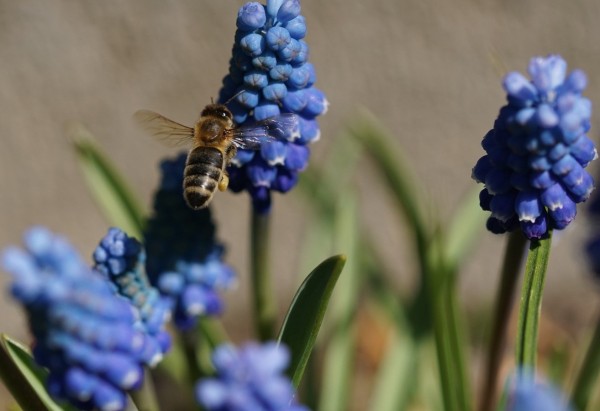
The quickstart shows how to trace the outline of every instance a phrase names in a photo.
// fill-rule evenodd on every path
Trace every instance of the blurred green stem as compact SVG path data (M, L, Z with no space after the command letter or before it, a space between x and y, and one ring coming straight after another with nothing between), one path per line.
M160 409L156 396L156 392L154 386L151 374L146 367L144 370L144 383L139 390L135 390L130 392L130 396L133 402L139 411L159 411Z
M523 282L520 304L519 318L516 347L516 363L520 368L524 367L529 369L533 372L536 365L537 349L537 344L539 321L545 276L549 258L552 235L552 231L549 230L547 236L540 240L531 240Z
M269 261L269 240L270 214L266 213L262 214L252 211L251 235L251 270L255 328L258 336L260 340L265 341L270 340L275 338L276 305L272 288Z
M200 378L203 373L200 367L198 356L199 334L197 329L194 328L190 330L180 332L181 345L182 345L187 367L187 380L193 385Z
M494 314L486 359L484 383L481 387L479 411L489 411L495 402L495 391L498 381L498 373L506 338L506 333L509 319L513 304L517 281L519 277L519 271L525 254L526 238L519 229L509 234L501 273L500 284L496 298Z
M576 408L582 411L586 410L593 393L594 386L596 383L600 370L600 315L599 315L593 336L578 374L572 395L572 401Z

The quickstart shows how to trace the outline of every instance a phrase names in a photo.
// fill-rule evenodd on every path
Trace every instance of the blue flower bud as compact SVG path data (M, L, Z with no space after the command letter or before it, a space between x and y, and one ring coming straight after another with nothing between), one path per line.
M305 20L303 16L299 15L293 19L289 20L284 26L289 32L292 38L298 40L303 39L306 35L306 25Z
M282 101L282 104L285 109L291 112L299 113L302 112L308 103L308 99L304 89L298 90L288 90L288 92Z
M306 120L301 117L299 122L300 126L300 138L294 141L298 143L305 144L316 142L320 139L320 129L317 120Z
M266 44L270 49L274 51L278 51L283 49L290 43L291 39L290 34L288 30L282 27L277 26L269 29L268 30L264 39L266 40Z
M290 64L278 64L269 71L269 75L273 81L284 82L289 78L292 73L293 69ZM265 87L267 86L262 86Z
M239 151L238 149L236 156L231 162L235 167L240 167L247 163L251 161L255 154L255 152L250 150L246 150L240 149Z
M278 58L285 62L290 62L296 58L297 58L301 51L302 47L298 40L292 38L289 44L282 49L277 52Z
M279 102L284 98L287 93L287 87L282 83L271 83L262 90L263 95L267 101Z
M263 144L261 147L261 155L263 159L265 159L270 166L283 165L286 160L286 156L288 151L288 145L284 144L285 143L278 141Z
M308 64L305 64L292 70L287 83L290 87L298 89L302 89L308 86L311 76L310 67L309 69Z
M276 104L268 102L265 102L258 105L254 110L254 117L256 121L261 121L273 117L278 116L280 113L279 106Z
M312 118L326 113L329 105L329 103L322 92L315 88L312 87L306 90L307 104L302 113L306 118Z
M247 73L244 77L244 84L251 88L261 89L265 87L269 84L269 78L265 73L256 71L252 71Z
M267 50L262 55L252 58L252 63L255 68L265 71L269 71L270 70L277 65L277 58L273 52Z
M503 86L508 95L512 98L518 101L521 105L525 105L534 100L537 96L537 91L533 85L520 73L516 72L510 72L504 79Z
M242 6L239 11L236 24L240 30L251 31L259 28L263 26L266 22L266 16L264 6L259 3L255 2L249 2Z
M249 178L251 183L255 186L270 187L271 184L275 179L277 175L277 171L261 161L252 161L248 166L247 170L247 174Z
M306 63L308 59L309 55L309 50L308 46L303 40L299 40L300 48L300 50L296 56L291 61L292 65L296 66L296 67Z
M285 23L299 16L301 9L299 0L286 0L281 6L277 12L277 20L282 23Z
M255 90L244 90L234 99L242 106L248 108L252 108L256 107L259 102L260 97L259 93Z
M308 163L310 151L309 151L308 147L295 144L287 144L287 155L285 158L285 165L287 169L295 171L301 171L305 169Z
M240 44L241 48L248 56L253 57L257 57L261 55L265 49L265 38L259 34L255 33L250 33L241 39Z

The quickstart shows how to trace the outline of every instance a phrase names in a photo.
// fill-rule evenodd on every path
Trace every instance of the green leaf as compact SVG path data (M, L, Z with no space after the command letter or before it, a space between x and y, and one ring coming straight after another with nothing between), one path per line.
M0 375L5 385L23 410L58 411L65 411L74 410L71 406L60 406L55 403L45 389L44 383L47 375L47 371L36 365L33 359L26 348L3 333L0 337Z
M298 387L315 342L332 292L346 261L346 257L341 255L331 257L324 261L310 273L298 290L287 313L280 332L278 340L289 348L291 353L291 361L288 373L295 387Z
M444 250L445 254L445 262L451 267L455 267L459 266L464 258L472 247L475 241L485 226L485 222L488 217L481 209L479 203L479 198L480 186L470 191L464 198L458 209L453 216L450 224L446 231L446 238Z
M402 149L396 143L393 137L379 126L371 114L365 113L362 117L352 128L351 133L361 144L366 153L372 157L374 165L378 169L380 176L393 194L398 206L403 213L408 227L412 230L416 243L420 261L424 261L424 255L428 240L428 232L431 225L426 223L432 219L424 217L423 210L422 194L418 188L418 180L412 172L408 162L404 157Z
M597 321L596 327L583 360L578 371L574 388L571 395L572 401L578 410L584 411L588 409L599 409L588 407L593 397L594 390L598 391L598 377L600 374L600 317Z
M319 409L331 411L343 411L348 409L348 404L351 379L353 372L357 329L355 320L358 297L364 278L360 273L358 253L358 241L360 237L358 225L358 207L352 191L348 191L337 199L337 205L336 220L334 226L334 241L336 250L346 252L350 257L345 267L345 276L338 281L336 294L331 301L326 320L327 329L330 333L324 360L323 371L322 392Z
M108 219L110 223L122 229L130 235L141 240L144 226L144 210L126 180L107 157L95 143L92 135L81 124L72 127L69 133L73 140L74 147L87 184L96 201Z

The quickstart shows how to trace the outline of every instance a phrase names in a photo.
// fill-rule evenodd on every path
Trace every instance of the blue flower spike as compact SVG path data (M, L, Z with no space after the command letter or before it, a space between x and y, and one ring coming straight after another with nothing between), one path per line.
M283 374L289 363L290 355L286 348L274 342L268 342L261 345L251 343L247 344L239 349L229 344L218 346L213 353L212 360L216 370L216 377L204 379L197 384L196 395L199 403L208 411L244 411L248 410L263 411L309 411L306 407L297 403L295 396L295 391L289 378Z
M256 2L246 3L238 12L236 33L228 75L224 79L219 95L219 102L226 103L231 110L237 124L248 124L290 112L297 116L298 124L288 137L264 147L254 154L241 149L229 167L230 189L235 192L247 191L251 195L255 212L268 213L271 206L271 191L284 193L292 189L298 181L298 174L308 163L310 152L308 145L320 139L320 131L316 118L327 111L328 103L323 93L314 87L316 79L314 67L308 61L308 46L303 39L306 34L305 18L301 15L300 0L268 0L266 6Z
M540 239L551 229L565 229L576 216L576 204L586 201L594 188L593 179L585 169L597 156L595 145L586 134L590 128L591 102L581 95L587 83L585 74L578 69L568 74L566 62L558 55L532 58L529 67L530 80L518 72L508 73L503 82L508 102L500 111L493 128L483 139L482 146L487 154L479 159L472 172L473 179L485 185L480 195L480 203L483 210L491 212L487 225L488 229L495 233L502 233L520 228L529 239Z
M167 299L172 310L174 323L180 330L187 330L194 326L199 316L208 316L220 314L223 309L223 303L217 291L233 287L236 283L235 272L221 260L225 249L215 238L216 229L208 208L196 211L189 208L183 198L183 172L187 155L183 153L174 159L163 161L161 165L162 173L161 185L154 198L154 213L148 224L144 235L147 256L146 263L146 270L151 284L157 288L163 297Z
M139 320L137 326L150 337L145 351L147 356L149 365L155 365L162 359L162 355L170 348L171 342L169 334L165 331L165 324L170 318L170 304L168 300L160 295L157 289L150 285L145 272L146 255L142 245L134 238L117 228L110 228L107 234L100 242L93 254L96 270L103 274L113 287L115 292L128 300L137 309Z
M146 348L151 344L151 338L136 326L137 312L127 300L115 294L113 289L103 276L89 267L66 240L44 228L38 227L30 230L24 236L24 249L13 247L6 249L2 256L2 266L13 278L11 289L12 295L24 305L35 342L33 353L36 362L49 370L47 389L54 398L67 401L80 409L87 410L116 411L126 409L126 391L140 387L143 377L143 366L148 360Z

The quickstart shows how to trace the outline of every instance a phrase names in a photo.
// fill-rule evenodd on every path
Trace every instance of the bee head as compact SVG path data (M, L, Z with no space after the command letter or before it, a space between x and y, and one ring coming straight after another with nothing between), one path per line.
M231 112L225 105L219 104L209 104L203 109L201 113L201 117L208 117L219 118L225 120L232 120L233 116Z

